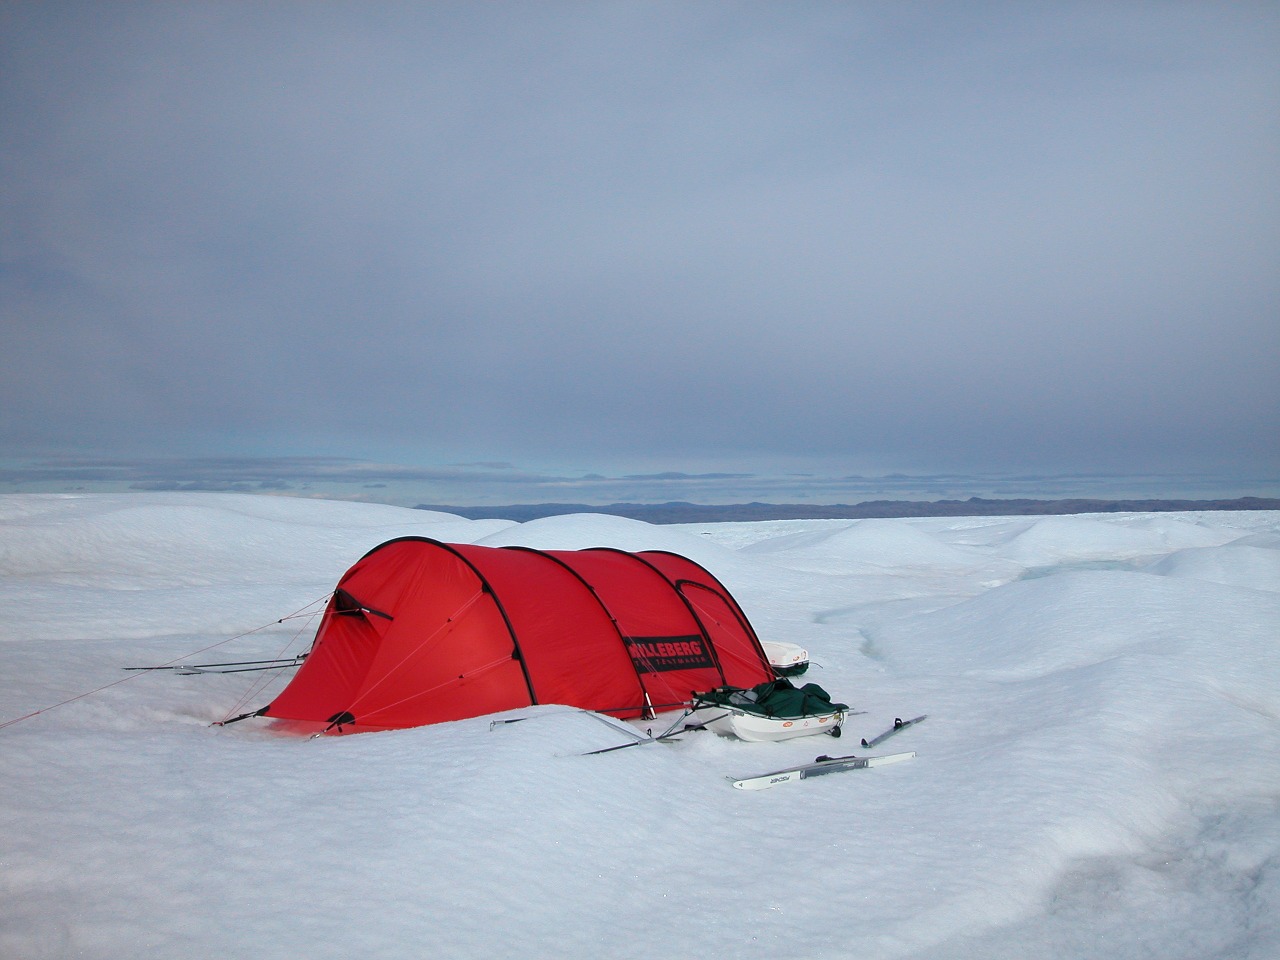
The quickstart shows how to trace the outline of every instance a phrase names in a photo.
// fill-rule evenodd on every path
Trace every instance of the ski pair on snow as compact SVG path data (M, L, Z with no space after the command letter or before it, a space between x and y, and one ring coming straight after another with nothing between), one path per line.
M811 763L745 778L728 778L735 788L757 790L826 774L848 770L863 769L895 763L913 758L917 755L914 751L874 757L860 757L851 755L844 757L819 756ZM878 736L860 741L864 748L874 747L904 729L925 720L925 715L904 721L900 718L895 718L893 727Z

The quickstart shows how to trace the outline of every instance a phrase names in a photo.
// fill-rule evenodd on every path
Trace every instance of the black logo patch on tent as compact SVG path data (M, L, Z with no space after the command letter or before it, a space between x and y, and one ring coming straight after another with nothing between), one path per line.
M706 640L698 635L624 638L629 652L638 673L653 673L698 668L714 668L715 664L711 656Z

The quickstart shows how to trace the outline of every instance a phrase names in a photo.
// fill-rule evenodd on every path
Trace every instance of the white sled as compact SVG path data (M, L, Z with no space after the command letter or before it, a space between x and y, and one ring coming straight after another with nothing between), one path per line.
M749 688L725 685L703 693L695 693L691 702L695 720L718 734L735 736L743 740L755 742L777 741L823 733L838 737L848 708L846 704L833 702L828 693L815 683L809 683L797 688L788 678L780 677Z
M744 741L757 742L770 742L825 733L839 737L845 713L839 710L829 714L789 718L767 717L730 707L708 706L695 710L693 720L722 736L734 736Z

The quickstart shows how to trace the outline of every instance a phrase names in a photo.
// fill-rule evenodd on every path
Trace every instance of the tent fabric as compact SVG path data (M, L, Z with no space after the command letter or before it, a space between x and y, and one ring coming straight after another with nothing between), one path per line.
M776 676L750 623L727 589L707 570L690 559L664 551L628 552L611 548L566 551L453 544L407 536L376 546L343 575L327 606L310 653L289 685L259 714L331 733L403 728L460 719L544 703L560 703L631 719L689 703L696 693L727 685L750 688Z

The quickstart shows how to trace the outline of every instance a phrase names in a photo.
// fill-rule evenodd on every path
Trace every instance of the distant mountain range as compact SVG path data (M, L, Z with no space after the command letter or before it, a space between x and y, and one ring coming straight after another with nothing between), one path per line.
M976 497L964 500L918 501L877 500L853 504L814 505L806 504L749 503L720 505L671 502L656 504L617 503L604 506L566 503L515 504L500 506L417 505L415 509L438 511L473 519L503 519L521 522L565 514L596 513L625 517L656 524L797 519L837 519L1078 514L1091 513L1211 511L1234 510L1280 510L1280 499L1249 497L1226 500L983 499Z

